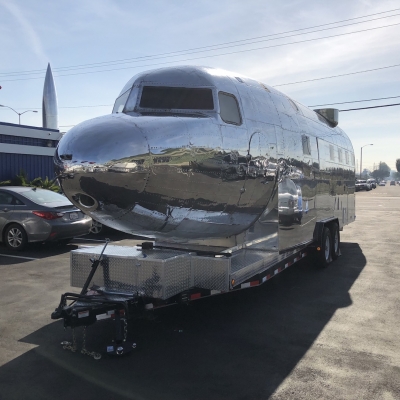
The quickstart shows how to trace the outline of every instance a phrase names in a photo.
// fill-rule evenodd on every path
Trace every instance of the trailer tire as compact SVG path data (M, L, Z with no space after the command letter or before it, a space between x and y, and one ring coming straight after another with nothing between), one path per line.
M340 238L339 227L337 223L333 223L331 227L332 245L332 249L331 254L332 260L336 260L339 257L340 253Z
M323 228L322 239L320 249L318 253L317 261L320 268L324 268L328 266L332 260L332 238L331 231L326 227Z

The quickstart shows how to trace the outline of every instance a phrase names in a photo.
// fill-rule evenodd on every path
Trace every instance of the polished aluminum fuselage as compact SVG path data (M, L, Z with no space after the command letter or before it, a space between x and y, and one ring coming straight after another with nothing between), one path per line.
M315 222L336 216L341 227L354 220L354 154L350 140L340 128L334 127L321 116L274 89L257 81L217 69L187 66L161 69L140 74L131 79L123 89L115 105L113 114L83 122L69 131L60 141L55 158L56 166L64 192L73 203L96 220L113 228L166 243L194 248L197 244L223 249L248 246L270 250L283 250L311 242L313 236ZM144 86L204 88L211 89L214 105L213 110L145 110L140 107L140 97ZM235 96L240 110L240 123L227 123L221 117L219 92Z

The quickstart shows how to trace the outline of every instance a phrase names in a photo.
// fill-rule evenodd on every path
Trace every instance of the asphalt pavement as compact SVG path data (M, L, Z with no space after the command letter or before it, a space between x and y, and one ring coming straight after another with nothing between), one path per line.
M261 399L400 399L400 240L398 230L400 219L400 186L387 186L356 194L356 221L341 231L342 255L325 270L318 270L305 260L292 266L262 286L195 301L190 306L166 308L155 313L152 319L138 321L129 325L129 338L137 342L137 350L121 358L103 357L99 362L86 355L63 350L60 341L71 340L71 330L64 331L62 321L52 321L49 316L59 302L61 293L77 289L69 287L70 251L80 246L99 244L108 236L119 244L134 245L137 241L128 235L111 231L79 239L66 246L45 245L31 246L22 254L11 253L0 244L0 399L97 399L190 400ZM112 338L112 325L106 321L87 327L87 348L98 351ZM83 332L80 327L77 331L78 345L82 344Z

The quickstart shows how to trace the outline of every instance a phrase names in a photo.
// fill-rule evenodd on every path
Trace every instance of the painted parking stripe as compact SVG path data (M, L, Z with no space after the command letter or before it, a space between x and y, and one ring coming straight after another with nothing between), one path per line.
M71 240L79 240L88 241L99 242L103 242L104 244L105 240L97 239L81 238L74 238Z
M0 256L8 257L13 258L25 259L30 260L38 260L38 258L25 257L21 256L10 255L4 254L0 254Z

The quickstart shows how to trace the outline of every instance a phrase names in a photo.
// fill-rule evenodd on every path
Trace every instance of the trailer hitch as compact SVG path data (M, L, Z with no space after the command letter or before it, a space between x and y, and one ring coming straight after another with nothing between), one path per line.
M105 347L107 354L120 356L128 353L136 348L136 343L128 341L128 325L127 320L130 316L132 309L140 309L142 303L138 294L130 293L121 293L113 291L109 291L95 286L88 290L89 285L92 280L95 273L102 260L103 254L110 240L106 238L106 242L100 255L97 260L91 260L92 267L80 293L75 293L67 292L62 294L59 305L51 315L52 319L64 318L64 328L72 327L72 342L63 341L61 344L65 350L77 351L77 343L76 339L75 328L81 326L83 327L83 340L81 353L92 357L97 360L101 358L101 353L91 352L86 349L86 332L87 326L93 324L99 320L110 318L115 320L115 337L111 344Z

